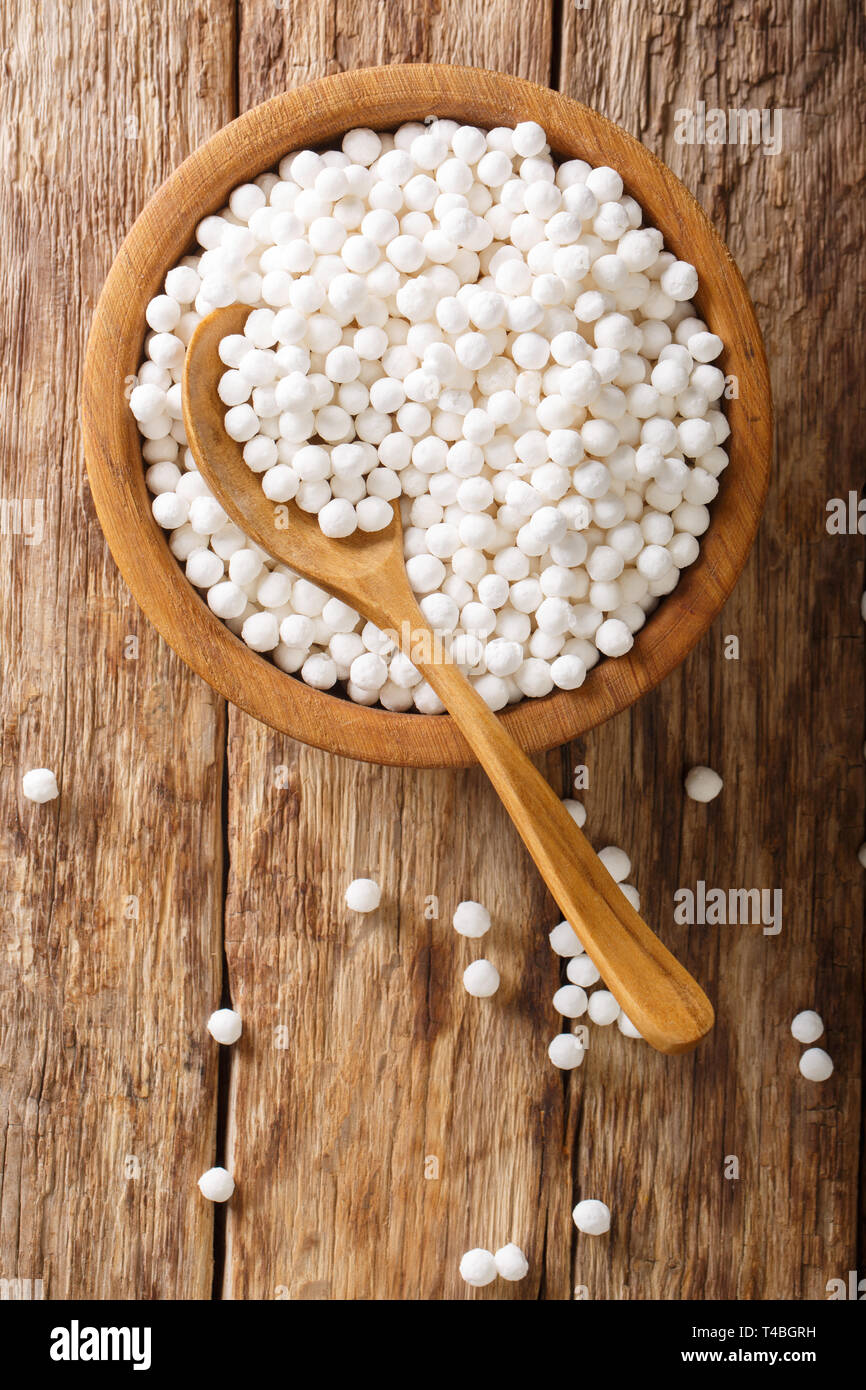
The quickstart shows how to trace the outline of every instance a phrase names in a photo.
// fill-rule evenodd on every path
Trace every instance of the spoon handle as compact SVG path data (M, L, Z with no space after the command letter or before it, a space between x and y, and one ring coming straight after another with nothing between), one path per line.
M713 1009L700 987L634 910L550 785L509 735L455 664L435 663L419 668L446 706L489 777L565 919L572 925L610 990L647 1042L664 1053L677 1053L693 1049L713 1026Z

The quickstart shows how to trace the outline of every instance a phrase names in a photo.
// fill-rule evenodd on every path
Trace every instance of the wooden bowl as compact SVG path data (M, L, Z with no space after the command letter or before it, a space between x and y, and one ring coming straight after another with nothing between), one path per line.
M177 653L223 696L279 731L323 749L371 762L434 767L468 765L473 756L448 716L389 713L313 689L250 650L214 615L184 576L151 512L138 434L124 390L142 360L146 304L161 288L165 272L190 249L198 220L223 207L232 188L273 167L290 150L323 144L358 124L385 130L432 113L489 128L532 118L544 127L555 156L614 166L670 249L699 272L698 311L726 345L720 366L738 381L739 395L727 403L730 457L697 559L637 635L629 656L599 663L579 690L521 702L499 716L528 752L560 745L626 708L681 663L720 610L734 585L753 541L767 489L771 449L772 405L765 355L750 298L731 256L692 195L650 151L605 117L551 90L501 74L453 66L412 64L346 72L270 99L225 127L186 159L148 202L121 247L100 297L88 345L82 402L86 461L97 512L114 558L142 609Z

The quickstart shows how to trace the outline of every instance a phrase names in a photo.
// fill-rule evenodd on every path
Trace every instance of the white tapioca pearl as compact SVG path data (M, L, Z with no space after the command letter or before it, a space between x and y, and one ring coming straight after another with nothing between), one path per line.
M548 1055L554 1066L564 1070L571 1070L581 1065L585 1055L585 1050L579 1038L570 1033L563 1033L556 1036L548 1046Z
M588 1005L589 1018L595 1023L601 1026L608 1026L616 1021L620 1012L620 1006L612 994L606 990L596 991L589 996Z
M224 574L224 564L221 558L214 554L208 547L201 547L191 552L187 559L185 570L186 576L196 587L209 589L222 579Z
M480 1248L475 1248L468 1251L462 1256L459 1267L460 1274L464 1281L472 1287L483 1287L489 1284L496 1278L497 1269L494 1257L488 1250Z
M500 976L498 971L492 963L485 959L480 959L471 963L463 972L463 983L467 993L475 997L482 998L490 997L498 990L500 983Z
M709 510L704 506L683 501L673 510L672 517L678 530L697 536L701 535L707 530L710 520Z
M225 619L239 618L244 612L247 606L247 597L243 590L237 585L229 581L222 581L208 590L207 601L210 608L218 617Z
M627 854L621 849L615 846L607 846L599 851L599 858L616 882L620 883L628 878L631 868L631 863Z
M834 1071L833 1063L829 1055L821 1048L811 1048L802 1054L799 1063L799 1070L806 1079L816 1082L827 1081Z
M675 261L663 271L660 280L661 290L676 302L690 301L698 290L698 276L694 266L686 262L680 261Z
M272 613L266 612L252 614L244 620L241 633L242 639L253 651L264 652L273 650L279 642L279 629L277 619Z
M638 556L636 562L636 568L641 575L649 581L658 580L667 574L672 564L671 558L666 549L659 544L648 544Z
M585 1199L577 1203L573 1211L573 1219L576 1226L581 1232L592 1235L598 1235L605 1234L610 1228L610 1210L603 1202L592 1199Z
M714 770L706 766L698 765L689 770L685 779L685 789L688 796L695 801L706 803L718 796L723 786L723 780Z
M555 994L552 1001L556 1011L565 1017L573 1019L582 1016L587 1010L587 996L583 988L572 984L561 987Z
M345 498L332 497L321 509L318 513L319 524L324 535L337 539L349 536L357 529L357 519L354 505Z
M804 1044L812 1044L824 1033L824 1025L821 1016L815 1011L808 1010L798 1013L794 1018L791 1025L791 1032L795 1039Z
M590 958L584 954L579 954L568 960L566 971L567 979L573 984L588 989L600 979L600 973Z
M699 330L689 335L685 342L690 354L697 363L709 363L715 360L723 350L723 341L716 335L704 330ZM679 335L679 327L676 334Z
M558 688L564 690L573 690L579 688L584 682L587 672L586 665L580 657L562 653L551 662L551 675L554 685Z
M634 640L632 634L623 622L614 618L608 618L598 628L595 633L595 642L598 649L608 656L620 656L625 654L631 649Z
M229 1200L235 1189L234 1179L224 1167L213 1167L201 1175L197 1184L203 1197L209 1201L222 1203Z
M547 695L553 688L553 681L550 671L550 665L546 660L534 657L528 657L514 674L513 678L524 695L536 697Z

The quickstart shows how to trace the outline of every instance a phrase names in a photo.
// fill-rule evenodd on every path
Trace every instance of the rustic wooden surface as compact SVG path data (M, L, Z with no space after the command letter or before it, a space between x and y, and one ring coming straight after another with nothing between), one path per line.
M862 540L824 533L825 501L861 487L862 409L848 385L861 361L863 22L844 1L796 0L783 11L694 0L674 13L653 0L537 4L427 0L125 4L6 11L2 41L3 256L2 498L45 499L42 544L2 534L2 993L0 997L0 1278L43 1278L47 1297L410 1298L625 1298L824 1298L826 1281L855 1269L861 1053L863 766ZM123 233L168 169L236 112L287 86L342 67L417 58L478 63L553 84L608 113L663 157L703 201L747 275L770 352L779 424L776 474L757 550L726 611L683 668L640 705L542 764L563 792L576 762L589 766L589 836L630 851L645 913L711 992L720 1022L696 1056L665 1059L609 1030L594 1030L586 1065L566 1079L545 1062L557 972L544 939L554 913L507 819L480 774L383 770L334 759L283 739L215 699L142 621L108 559L83 480L76 410L82 347L100 284ZM676 144L673 112L696 103L786 108L783 154ZM701 878L719 887L782 887L784 929L675 927L671 894ZM479 896L492 908L504 989L494 1002L466 998L458 975L474 951L448 924L458 897ZM528 1250L532 1270L524 1283L468 1292L455 1271L462 1250L514 1239ZM821 1088L801 1081L788 1021L802 1007L822 1010L837 1073ZM223 918L227 995L245 1016L245 1036L221 1070L201 1023L222 989ZM374 920L350 919L341 902L347 878L368 870L382 879L385 905ZM223 1152L239 1183L235 1199L215 1211L198 1198L194 1178ZM568 1215L578 1196L602 1196L615 1210L610 1238L578 1237ZM42 762L58 769L65 795L42 809L22 800L19 773ZM695 760L718 767L727 787L709 808L683 798L681 774ZM739 636L740 661L724 660L724 635ZM138 658L124 657L124 637L136 634Z

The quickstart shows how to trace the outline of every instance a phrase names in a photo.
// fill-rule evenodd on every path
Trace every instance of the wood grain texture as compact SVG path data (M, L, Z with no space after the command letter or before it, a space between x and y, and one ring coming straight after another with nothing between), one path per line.
M716 1006L717 1029L694 1058L663 1063L643 1049L629 1052L625 1081L620 1039L603 1037L586 1064L583 1095L575 1092L569 1125L577 1134L576 1194L609 1197L619 1214L609 1245L578 1238L573 1276L596 1298L824 1298L827 1281L857 1267L856 1218L860 1111L863 889L855 852L863 836L863 538L825 534L825 502L862 486L860 410L845 398L863 348L862 313L851 287L864 277L863 151L864 17L841 0L823 6L798 0L781 9L696 3L678 9L613 0L581 10L563 6L561 87L602 108L660 155L698 196L737 258L757 308L770 358L778 429L773 484L756 550L725 612L679 672L630 712L593 733L571 753L592 768L588 831L629 849L649 920L707 985ZM672 922L673 892L700 879L713 886L782 888L784 922L779 936L763 936L760 927L677 927ZM782 152L774 156L746 146L679 145L674 138L676 110L706 106L782 109ZM809 1085L796 1071L800 1052L788 1029L795 1011L819 1009L837 1072L825 1086ZM706 808L682 797L681 776L695 762L710 763L727 781L719 800ZM724 635L739 637L740 660L725 660ZM728 1154L739 1158L739 1181L723 1176Z
M214 1159L216 1069L199 1027L219 987L218 894L220 711L211 694L164 649L117 578L90 510L79 457L75 398L86 326L111 257L145 198L187 151L232 115L235 68L242 108L306 78L355 64L434 58L502 68L544 82L556 60L561 88L618 120L668 161L700 199L745 271L771 354L778 420L778 466L760 544L726 611L681 671L633 710L541 763L555 786L567 791L575 763L589 765L589 838L628 849L647 916L709 989L720 1019L711 1044L692 1057L666 1060L611 1030L594 1029L586 1064L565 1083L545 1062L557 973L542 935L555 911L481 774L386 770L328 758L229 711L227 946L232 994L246 1030L232 1057L228 1153L240 1186L226 1213L225 1296L466 1298L456 1263L467 1246L517 1239L533 1262L523 1285L494 1284L469 1298L635 1298L824 1298L826 1281L858 1266L854 1244L860 1103L863 775L862 538L825 535L825 501L862 487L862 406L850 387L862 360L864 20L843 0L793 0L787 7L625 0L555 7L563 26L553 43L550 5L259 0L238 8L218 3L142 7L129 1L56 11L27 5L3 16L1 247L5 278L1 496L46 499L43 544L0 535L9 580L2 596L2 957L0 961L0 1277L44 1277L47 1295L210 1296L213 1215L193 1190L196 1173ZM789 110L793 148L775 158L745 148L677 146L671 113L698 100ZM671 894L700 877L714 885L783 887L783 931L675 927ZM503 992L492 1002L465 998L458 976L478 948L452 933L450 912L463 894L486 900L496 923L483 948L503 970ZM789 1021L804 1006L821 1009L837 1073L821 1088L800 1081ZM341 897L349 877L377 871L386 893L376 924L347 914ZM42 809L20 799L19 772L42 761L57 766L67 793ZM575 1234L568 1211L584 1195L612 1202L612 1236L595 1241ZM726 790L709 808L683 798L681 776L697 760L720 768ZM120 926L114 901L129 879L141 886L144 927ZM141 640L138 664L119 660L127 632ZM740 637L740 660L723 659L724 634ZM143 1163L138 1181L119 1172L129 1152ZM739 1180L723 1179L726 1154L739 1158ZM425 918L428 894L439 894L439 918Z
M376 769L332 758L295 744L230 710L229 771L229 875L225 946L233 1000L268 1038L266 1047L245 1040L232 1072L229 1147L242 1195L227 1211L226 1297L568 1298L570 1139L563 1131L562 1077L545 1063L553 1022L548 1000L559 978L542 930L557 916L483 774ZM242 109L296 81L335 69L333 14L342 35L351 35L347 61L359 65L410 58L475 63L544 81L550 69L548 6L520 7L498 0L479 13L450 0L444 5L294 5L280 39L267 4L241 6L240 92ZM527 1250L533 1267L525 1282L469 1291L456 1272L463 1251L478 1243L493 1248L513 1238ZM466 963L486 951L497 961L504 983L496 1001L470 1000L459 981ZM449 919L462 896L487 902L496 924L482 947L455 935ZM347 912L342 896L349 879L375 872L384 888L383 909L370 923ZM286 1050L269 1044L276 1023L285 1025ZM438 919L425 920L425 899L438 895ZM285 58L304 55L300 74Z
M0 189L0 239L4 268L0 441L4 506L2 620L2 771L0 777L0 1278L42 1279L44 1297L208 1298L212 1279L212 1211L198 1196L194 1180L215 1159L216 1051L201 1026L220 993L221 833L219 799L225 745L221 702L170 653L142 618L110 562L84 479L77 422L79 381L86 330L112 255L135 213L177 159L230 115L231 66L229 8L168 3L158 8L98 3L76 11L56 6L4 7L0 142L6 176ZM60 800L38 807L21 795L21 774L39 764L55 769L62 788ZM42 503L44 532L38 544L13 531L9 502Z

